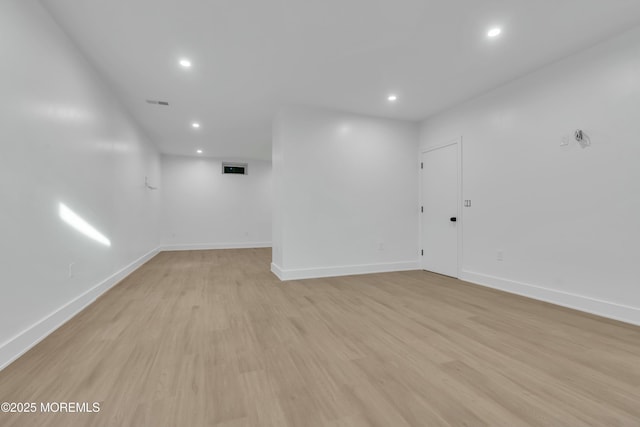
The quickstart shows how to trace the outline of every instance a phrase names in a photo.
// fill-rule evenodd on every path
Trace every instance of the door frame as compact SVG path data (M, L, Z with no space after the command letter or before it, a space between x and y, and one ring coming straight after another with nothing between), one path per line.
M463 260L463 226L464 222L463 213L463 173L462 169L463 139L461 135L442 144L424 147L419 154L419 163L422 163L424 154L433 151L453 145L457 146L457 201L457 222L456 226L457 236L457 259L456 278L460 278L462 272ZM423 170L421 166L419 170L419 198L420 206L424 206L423 193ZM419 214L419 242L421 250L424 247L423 242L422 224L423 220L422 213ZM424 271L423 264L423 259L419 252L419 261L420 269Z

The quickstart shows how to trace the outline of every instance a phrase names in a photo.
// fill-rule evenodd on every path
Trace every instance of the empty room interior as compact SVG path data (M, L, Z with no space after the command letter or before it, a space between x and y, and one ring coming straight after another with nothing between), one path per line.
M413 426L522 427L640 426L640 149L640 3L636 0L236 0L1 0L0 5L0 224L0 426L249 426L310 427Z

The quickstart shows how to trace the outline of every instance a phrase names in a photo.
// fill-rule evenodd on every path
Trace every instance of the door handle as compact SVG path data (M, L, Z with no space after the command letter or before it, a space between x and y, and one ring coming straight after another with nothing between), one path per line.
M457 218L455 217L451 217L450 220L452 222L456 222L457 220Z

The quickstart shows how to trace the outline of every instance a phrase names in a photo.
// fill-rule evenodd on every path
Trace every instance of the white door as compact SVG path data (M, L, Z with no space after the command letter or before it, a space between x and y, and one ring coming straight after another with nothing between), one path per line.
M458 256L459 198L458 191L459 187L458 152L460 143L456 141L444 146L426 151L422 153L422 165L421 192L422 204L421 223L422 269L453 277L458 277Z

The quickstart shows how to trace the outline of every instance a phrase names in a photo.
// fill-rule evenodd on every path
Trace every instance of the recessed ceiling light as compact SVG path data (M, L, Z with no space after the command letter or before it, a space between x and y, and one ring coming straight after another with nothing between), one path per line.
M191 61L187 59L181 59L179 62L180 65L185 68L190 68L192 65Z
M493 28L492 28L488 31L487 36L490 38L494 38L500 35L502 31L501 28L495 27Z
M202 154L203 152L203 150L199 149L196 151L198 154Z
M200 128L200 124L196 122L193 122L192 125L193 128Z
M389 95L387 99L392 102L394 102L398 99L397 96L398 95L391 94L393 95Z

